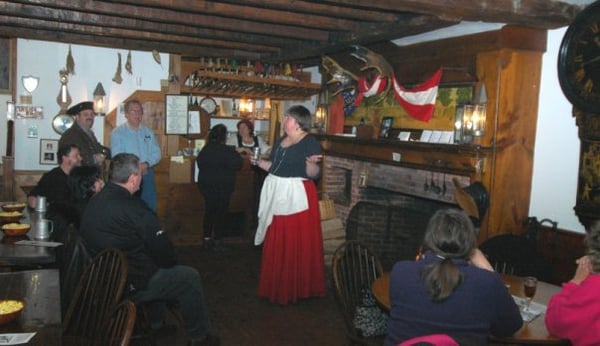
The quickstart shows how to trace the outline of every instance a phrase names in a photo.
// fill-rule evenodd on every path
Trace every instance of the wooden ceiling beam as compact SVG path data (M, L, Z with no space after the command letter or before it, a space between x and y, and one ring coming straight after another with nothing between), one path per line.
M516 25L537 26L541 28L550 29L568 25L582 8L580 6L557 0L495 0L491 1L469 0L453 0L449 1L431 0L371 0L366 3L372 9L413 12L437 16L443 19L473 21L496 22ZM341 6L355 6L366 5L364 0L327 0L327 2Z
M362 7L358 8L356 7L331 5L321 0L317 1L310 1L270 0L221 0L224 2L248 5L261 8L284 9L299 13L310 14L318 14L330 17L344 18L370 22L393 22L397 20L397 14L392 11L377 11Z
M295 11L294 6L289 6L294 3L288 1L288 6L284 8L275 8L261 4L259 11L255 6L248 5L243 1L243 5L233 4L216 1L212 1L196 0L192 1L186 0L172 0L168 1L160 0L99 0L97 1L115 4L123 4L134 5L138 7L153 8L165 10L172 10L195 14L224 16L228 18L250 20L254 22L267 23L276 23L300 27L313 28L318 28L326 30L351 30L357 22L339 17L334 19L326 13L321 13L314 11L308 13ZM384 21L383 17L378 21Z
M56 42L68 43L84 45L92 45L102 47L120 49L133 49L141 51L151 51L157 49L157 43L152 41L137 39L132 39L119 37L97 36L97 35L45 30L17 27L10 25L0 25L0 36L13 37L18 37L26 39L44 40ZM160 52L168 52L185 56L199 57L203 56L210 57L235 57L243 59L262 59L261 55L254 52L243 51L238 49L226 49L203 46L193 46L184 44L160 42Z
M185 44L195 46L199 46L232 49L236 49L259 52L278 52L279 48L270 46L254 44L249 44L210 39L177 36L145 31L124 29L68 23L51 22L42 20L18 18L0 15L0 23L24 27L32 26L42 30L95 35L101 37L116 37L124 39L139 39L154 42L156 50L160 50L162 43L158 42L171 42L177 44Z
M43 23L54 21L56 24L71 23L79 25L85 25L98 26L102 28L109 28L159 33L165 35L173 35L175 40L187 37L196 39L201 38L232 42L237 42L244 45L251 44L268 47L273 47L280 48L290 44L300 44L304 41L270 36L239 33L211 29L199 28L192 26L177 24L156 23L131 19L65 10L59 15L58 11L24 5L14 4L0 4L0 13L6 16L9 20L12 18L20 18L25 12L29 18L35 18L44 21ZM34 20L30 23L22 22L16 23L19 24L33 26ZM63 17L69 18L69 20L62 20Z
M241 32L249 34L273 35L277 37L310 40L326 41L329 37L327 31L315 28L297 27L273 23L267 24L246 20L193 13L135 6L127 4L118 4L89 0L9 0L0 2L0 9L7 7L11 4L22 4L21 15L27 15L36 8L47 16L51 16L60 20L78 20L82 13L92 13L105 15L123 19L128 18L141 22L188 25L198 27L218 29L234 32ZM66 16L64 11L69 11L74 17Z

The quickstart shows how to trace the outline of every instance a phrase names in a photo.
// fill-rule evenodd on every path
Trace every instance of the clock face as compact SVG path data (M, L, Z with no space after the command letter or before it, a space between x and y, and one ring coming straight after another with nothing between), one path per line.
M216 114L217 109L217 105L215 100L213 98L209 97L204 97L200 102L200 107L205 110L208 114L212 116L212 115Z
M74 121L73 117L67 114L57 114L53 119L52 124L53 128L57 133L62 135L63 133L73 125Z
M565 34L560 47L558 61L558 74L561 87L565 95L573 105L583 111L594 113L600 113L600 2L596 2L579 13Z

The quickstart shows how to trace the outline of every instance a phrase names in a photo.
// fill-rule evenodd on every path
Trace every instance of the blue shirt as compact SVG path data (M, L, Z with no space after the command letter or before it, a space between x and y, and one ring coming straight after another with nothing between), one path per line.
M131 128L128 123L124 123L111 132L111 147L112 155L114 156L120 153L131 153L137 155L141 162L147 162L151 167L159 163L161 159L161 149L152 130L141 123L137 131Z

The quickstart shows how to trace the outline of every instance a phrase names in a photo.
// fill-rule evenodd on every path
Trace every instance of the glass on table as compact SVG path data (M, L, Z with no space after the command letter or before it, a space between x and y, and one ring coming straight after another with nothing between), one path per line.
M526 311L528 311L532 300L535 295L537 286L537 278L530 276L523 278L523 286L524 294L526 298L526 305L524 309Z

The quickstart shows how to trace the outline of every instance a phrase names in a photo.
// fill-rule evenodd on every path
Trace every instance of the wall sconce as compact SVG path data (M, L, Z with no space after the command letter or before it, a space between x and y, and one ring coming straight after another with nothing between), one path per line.
M22 76L22 83L25 90L26 90L28 94L26 95L21 95L20 100L22 104L32 104L32 94L37 88L38 87L40 78L30 75L26 76Z
M473 99L473 104L456 105L455 119L454 142L457 143L470 144L474 138L479 138L485 134L487 101L485 87L482 83L479 90Z
M318 132L322 133L326 132L326 126L328 118L328 114L329 106L327 102L327 90L324 86L319 94L319 95L315 112L315 126Z
M472 125L472 132L473 136L478 137L482 137L485 133L486 120L487 104L487 95L484 83L481 83L479 90L476 94L473 101L474 105L473 112L471 117Z
M96 114L101 116L105 115L106 95L106 94L101 83L99 82L96 87L93 93L93 97L94 111Z
M254 103L252 99L250 99L242 98L239 103L239 107L238 107L240 115L244 117L246 117L253 113L254 107Z

